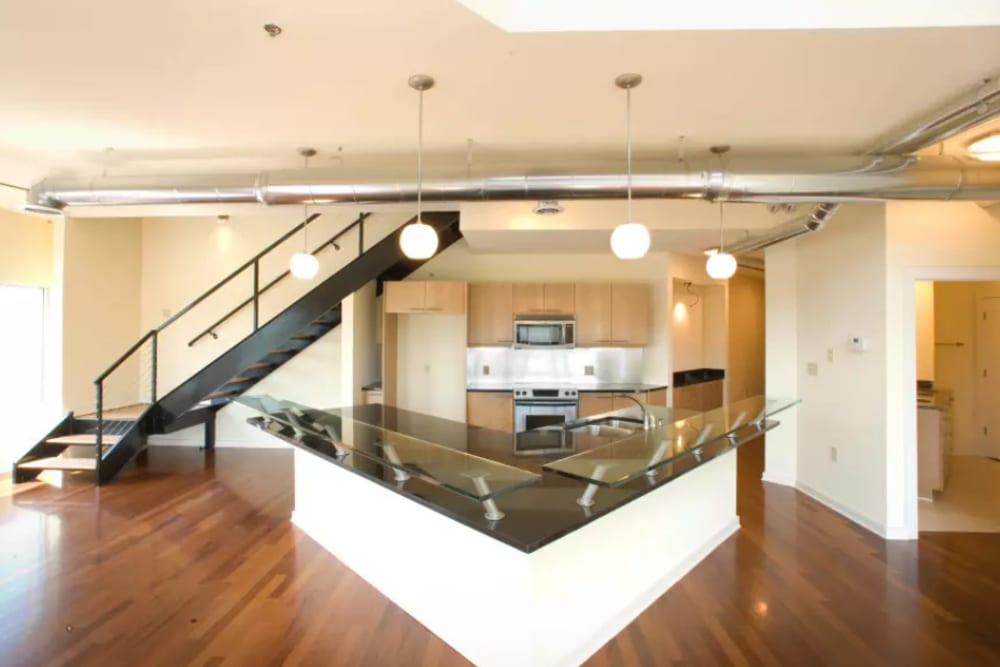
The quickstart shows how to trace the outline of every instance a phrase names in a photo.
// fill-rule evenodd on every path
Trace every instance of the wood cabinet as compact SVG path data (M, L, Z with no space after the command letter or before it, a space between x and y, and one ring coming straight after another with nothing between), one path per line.
M517 314L554 314L573 315L575 311L575 289L573 283L513 283L513 312Z
M514 428L513 411L513 400L510 392L467 392L467 403L466 422L471 425L506 432L513 432Z
M576 287L576 324L577 346L585 347L590 346L640 347L648 343L650 295L649 285L642 284L578 283Z
M467 287L466 282L450 281L389 281L384 284L385 290L385 313L416 313L423 312L446 313L466 313Z
M722 407L723 403L723 379L673 388L673 408L691 410L699 412L703 412Z
M469 283L468 321L468 346L503 346L512 344L513 320L513 285L509 283Z
M367 389L362 392L364 404L383 404L383 393L382 389Z

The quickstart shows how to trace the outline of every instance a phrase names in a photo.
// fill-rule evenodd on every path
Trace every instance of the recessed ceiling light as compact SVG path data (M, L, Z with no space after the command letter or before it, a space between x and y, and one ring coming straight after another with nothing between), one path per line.
M978 138L968 145L968 153L973 157L980 160L989 161L1000 161L1000 130Z
M536 215L555 215L563 212L564 208L557 200L540 200L532 210Z

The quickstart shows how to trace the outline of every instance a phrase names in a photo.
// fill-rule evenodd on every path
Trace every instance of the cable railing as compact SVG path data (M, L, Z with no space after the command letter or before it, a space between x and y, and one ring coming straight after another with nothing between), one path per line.
M251 268L253 279L253 294L188 342L189 347L208 335L218 339L215 329L248 306L252 306L252 328L255 333L260 327L260 296L288 277L290 272L286 270L261 288L260 283L260 262L268 254L321 215L321 213L314 213L298 224L159 325L146 333L113 362L109 367L94 380L96 397L96 443L95 450L97 474L100 479L103 449L105 384L109 377L149 343L149 362L147 367L140 358L139 380L142 385L148 384L150 404L158 400L158 342L161 333L225 286ZM371 214L363 211L357 218L313 250L313 255L331 246L339 249L337 241L357 226L358 232L358 254L364 253L364 222Z

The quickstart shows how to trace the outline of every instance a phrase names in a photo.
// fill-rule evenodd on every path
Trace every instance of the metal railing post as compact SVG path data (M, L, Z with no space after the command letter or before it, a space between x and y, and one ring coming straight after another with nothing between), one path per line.
M158 339L158 332L154 329L152 333L151 346L151 403L155 403L157 399L157 377Z
M358 228L359 230L359 245L358 256L361 256L364 252L364 216L359 218Z
M99 380L95 382L96 388L96 413L97 419L96 442L95 454L96 458L95 464L95 470L96 484L100 486L101 480L102 448L103 440L103 380Z
M253 265L253 331L258 331L259 315L259 259L255 259Z

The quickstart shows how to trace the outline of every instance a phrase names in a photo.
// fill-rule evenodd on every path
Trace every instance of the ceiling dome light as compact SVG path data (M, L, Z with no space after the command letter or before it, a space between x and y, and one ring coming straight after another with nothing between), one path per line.
M648 252L650 245L650 235L648 230L644 225L633 220L632 211L632 149L631 126L631 90L642 82L642 76L634 73L626 73L618 76L615 80L615 85L626 91L626 135L627 185L627 211L626 222L617 226L613 231L610 242L612 250L618 258L627 260L641 258Z
M319 265L318 259L314 255L304 252L298 252L293 254L290 260L290 272L296 278L305 280L315 277L318 271Z
M977 159L985 161L1000 161L1000 132L995 132L979 138L968 145L968 151L969 155Z
M732 277L735 273L737 269L737 261L735 257L729 253L717 252L708 257L706 264L706 272L712 278L718 280L726 280Z
M613 253L620 259L637 259L642 257L648 252L650 245L650 235L648 229L640 223L632 222L626 222L616 227L613 231L610 242Z
M417 211L415 221L405 225L400 236L400 247L405 256L411 259L428 259L434 255L437 250L439 242L436 230L422 221L422 192L423 172L422 159L423 137L423 93L433 87L435 82L433 78L427 75L418 74L410 77L407 84L419 93L418 115L418 160L417 191Z
M400 246L404 254L410 259L428 259L436 253L439 242L436 230L429 225L419 220L404 226L400 238Z

